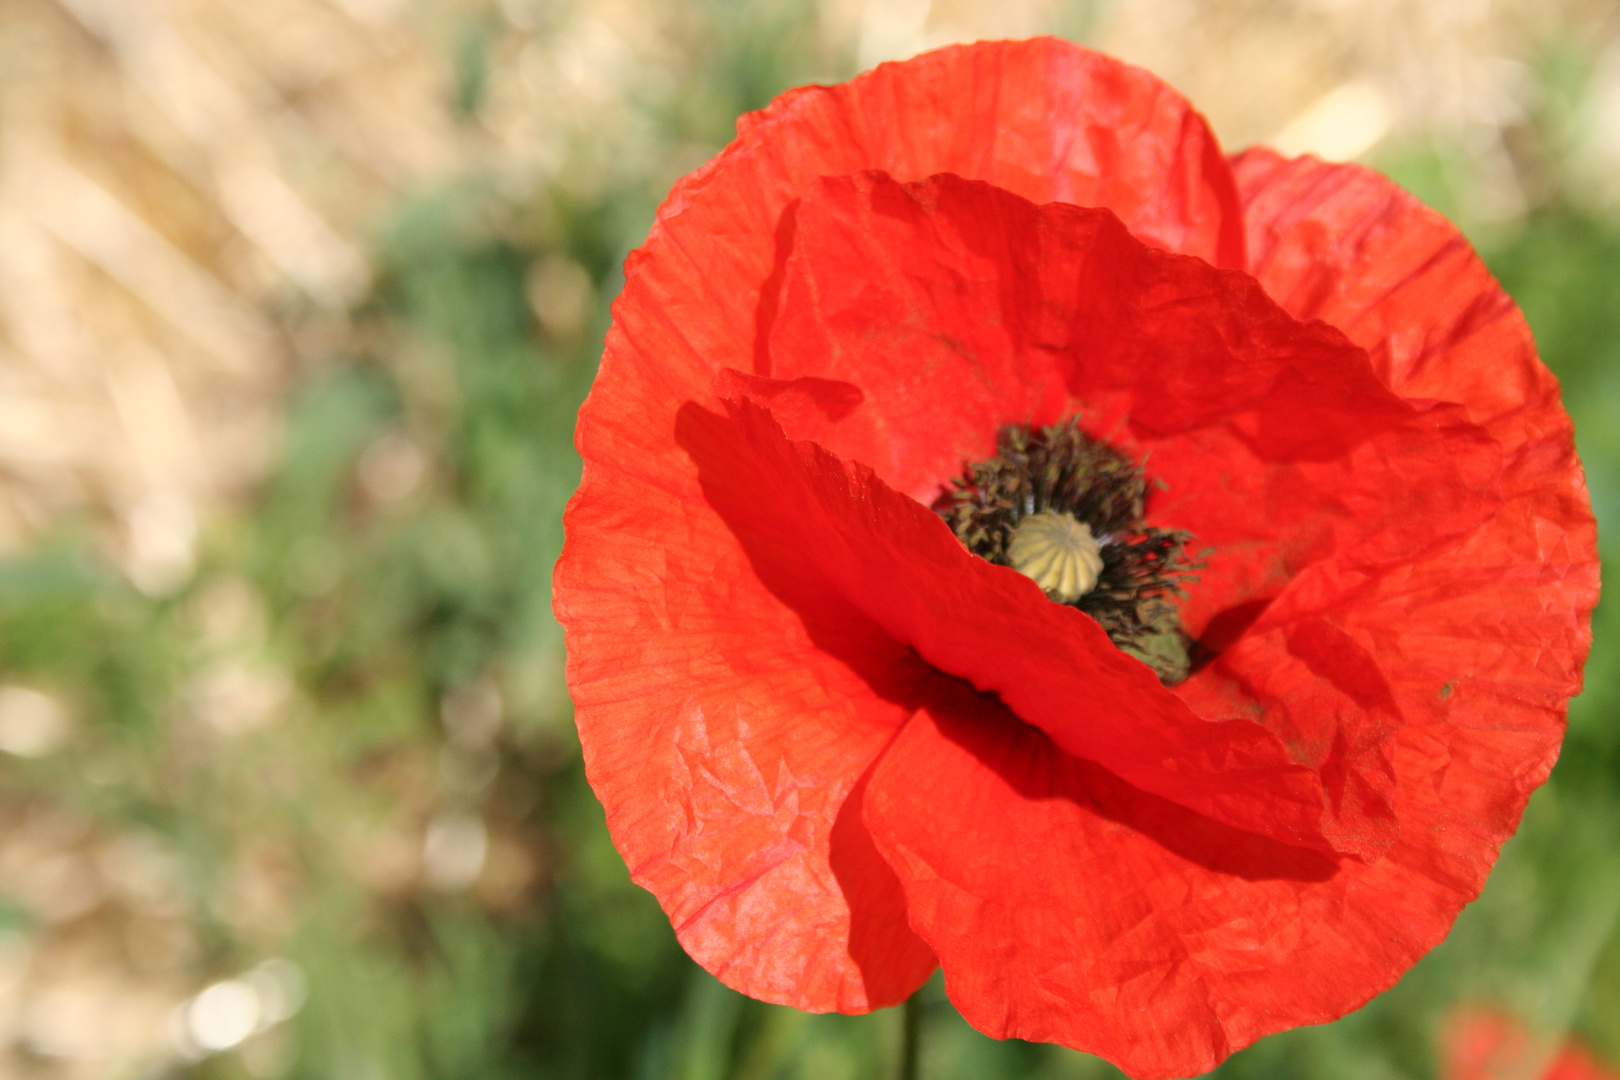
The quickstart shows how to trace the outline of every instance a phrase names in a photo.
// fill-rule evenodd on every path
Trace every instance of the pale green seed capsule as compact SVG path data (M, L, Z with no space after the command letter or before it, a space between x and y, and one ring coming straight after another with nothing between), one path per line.
M1094 589L1103 566L1099 543L1088 524L1077 520L1072 514L1043 511L1024 518L1014 530L1007 547L1008 561L1013 568L1036 582L1052 599L1062 603L1071 603Z

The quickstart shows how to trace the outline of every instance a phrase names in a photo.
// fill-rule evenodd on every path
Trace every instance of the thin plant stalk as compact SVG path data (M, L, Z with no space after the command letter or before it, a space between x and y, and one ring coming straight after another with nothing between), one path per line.
M920 990L906 999L901 1007L901 1035L899 1053L894 1074L896 1080L917 1080L919 1073L919 1032L921 1017Z

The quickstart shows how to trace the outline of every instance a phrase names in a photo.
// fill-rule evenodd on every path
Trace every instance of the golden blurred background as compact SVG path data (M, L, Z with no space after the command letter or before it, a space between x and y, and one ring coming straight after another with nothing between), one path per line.
M111 532L120 560L137 584L158 592L187 578L199 528L259 480L276 455L278 416L291 372L344 348L355 329L347 314L372 288L367 235L385 208L422 186L478 176L516 205L551 183L588 195L612 178L661 187L720 148L673 138L656 120L689 87L702 36L729 8L642 0L254 0L7 0L0 8L0 132L0 266L5 392L0 401L0 545L15 552L67 513L88 511ZM1058 32L1159 73L1194 101L1232 150L1256 143L1348 161L1390 141L1437 135L1454 144L1462 215L1471 226L1524 216L1549 182L1548 164L1520 145L1539 89L1531 63L1551 42L1592 52L1598 68L1573 137L1569 183L1596 205L1613 201L1620 181L1620 65L1613 4L1597 0L1228 0L1143 0L1109 5L1040 0L822 0L801 60L811 81L829 81L945 43ZM578 270L557 262L536 268L531 301L543 325L576 330L592 298ZM479 87L464 86L456 50L480 49ZM742 3L732 17L760 18Z
M561 506L578 471L568 443L624 257L671 182L719 150L737 114L800 82L841 80L870 65L950 42L1057 32L1150 68L1192 98L1230 150L1256 143L1380 165L1461 223L1526 304L1550 364L1584 395L1576 413L1602 522L1615 502L1620 348L1620 5L1602 0L780 0L0 0L0 1078L580 1076L870 1076L890 1047L885 1019L808 1018L738 1000L683 960L650 899L628 884L580 778L547 593ZM1222 1075L1434 1076L1433 1030L1456 1001L1483 999L1520 1016L1549 1048L1574 1028L1620 1065L1619 841L1613 832L1614 718L1599 687L1576 718L1586 769L1539 798L1522 841L1449 955L1402 984L1403 1002L1338 1035L1234 1059ZM1114 1076L1080 1054L975 1042L934 989L931 1076ZM1601 623L1593 686L1612 684ZM1342 1068L1320 1055L1356 1043Z

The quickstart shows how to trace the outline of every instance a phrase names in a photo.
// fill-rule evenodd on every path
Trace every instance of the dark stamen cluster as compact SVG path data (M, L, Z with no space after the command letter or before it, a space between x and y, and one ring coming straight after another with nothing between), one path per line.
M1087 524L1100 541L1103 566L1095 588L1071 604L1096 619L1119 648L1149 664L1167 686L1182 681L1188 675L1190 643L1170 597L1185 595L1182 586L1203 563L1186 553L1192 534L1143 525L1149 483L1141 466L1105 443L1088 437L1072 419L1037 431L1021 425L1007 425L998 435L996 457L969 466L934 506L970 550L992 562L1008 566L1007 548L1015 529L1025 517L1043 511L1066 512Z

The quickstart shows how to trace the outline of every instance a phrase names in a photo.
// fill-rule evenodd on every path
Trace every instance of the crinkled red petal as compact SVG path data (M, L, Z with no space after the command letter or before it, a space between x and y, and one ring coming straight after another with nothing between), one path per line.
M1525 320L1454 227L1382 176L1357 166L1284 159L1261 149L1235 162L1247 205L1254 274L1296 316L1330 321L1367 349L1383 379L1402 397L1453 400L1502 446L1501 507L1485 526L1466 536L1448 538L1404 561L1378 570L1330 568L1301 575L1254 626L1246 640L1218 660L1238 682L1262 677L1302 626L1327 622L1357 644L1369 669L1381 672L1389 701L1406 719L1394 759L1395 781L1411 810L1402 810L1404 860L1430 874L1457 878L1456 908L1476 896L1501 842L1515 830L1526 801L1556 760L1568 699L1579 691L1598 586L1595 522L1556 380L1538 360ZM1498 742L1507 736L1517 768L1509 784L1499 780ZM1429 831L1404 829L1408 814L1429 816L1446 827Z
M585 474L567 516L567 542L555 577L555 610L567 633L570 683L589 778L607 810L609 828L635 879L656 894L692 956L731 985L755 996L808 1009L857 1011L901 1000L933 967L932 955L907 927L899 885L871 847L858 808L858 781L908 710L895 703L922 665L868 622L829 610L812 620L771 592L780 568L754 566L703 499L691 461L675 444L675 412L688 400L717 406L716 376L725 369L764 375L763 345L778 307L779 261L791 246L791 204L816 177L878 167L916 178L944 170L985 177L1037 200L1064 198L1113 207L1145 237L1231 265L1242 263L1242 232L1231 175L1204 123L1178 95L1148 74L1070 44L1049 40L952 48L872 72L847 85L795 91L739 123L739 138L711 164L675 185L644 246L630 256L601 368L577 429ZM772 409L838 414L840 388L796 385Z
M864 813L880 848L905 882L913 921L941 958L951 999L972 1025L992 1035L1056 1042L1104 1056L1138 1079L1195 1076L1265 1034L1337 1018L1384 989L1439 940L1456 916L1459 894L1476 892L1487 868L1463 855L1490 827L1397 795L1404 839L1375 865L1330 858L1225 827L1126 785L1106 771L1062 753L1044 734L1016 723L999 704L962 691L939 695L905 727L872 774ZM1543 752L1544 742L1523 732L1495 732L1472 739L1469 783L1502 791L1519 787L1521 763ZM1413 831L1439 835L1460 854L1447 867L1430 864L1404 836Z
M1436 883L1353 894L1331 887L1345 861L1227 827L1130 786L1109 771L1064 753L1044 734L1019 722L1002 705L963 688L943 688L904 729L875 769L866 797L865 820L906 886L913 922L940 956L950 997L970 1024L990 1035L1056 1042L1106 1057L1138 1080L1199 1075L1248 1042L1280 1028L1331 1019L1364 1001L1420 953L1412 931L1444 916L1448 898ZM1402 877L1386 860L1364 870L1387 881ZM1341 909L1351 904L1367 909L1347 927Z
M569 676L589 779L607 811L608 826L633 878L659 898L685 948L723 980L755 996L813 1010L862 1011L904 1000L936 967L932 954L909 929L898 881L876 853L861 821L857 783L910 710L911 686L928 674L915 658L854 609L769 557L750 564L730 529L693 494L684 499L647 480L587 461L587 484L606 497L576 499L568 515L569 549L556 574L556 608L568 632Z
M1241 215L1219 147L1203 118L1172 88L1148 72L1055 38L946 48L902 64L887 64L841 87L807 89L785 97L742 129L789 155L808 142L817 154L839 154L837 170L818 160L821 176L879 169L909 180L947 172L983 180L1038 203L1057 202L1111 209L1145 242L1225 266L1243 265Z
M1375 857L1391 840L1361 820L1346 828L1330 815L1318 773L1294 761L1280 738L1248 719L1212 722L1196 716L1143 664L1119 651L1093 619L1072 608L1051 603L1031 580L968 553L937 515L886 485L864 464L844 462L813 443L790 443L769 413L745 401L722 417L693 406L682 414L681 441L698 463L706 495L755 559L782 558L796 565L801 576L824 584L939 671L965 678L981 691L997 693L1018 718L1042 728L1067 752L1101 764L1140 787L1226 824L1291 843Z

